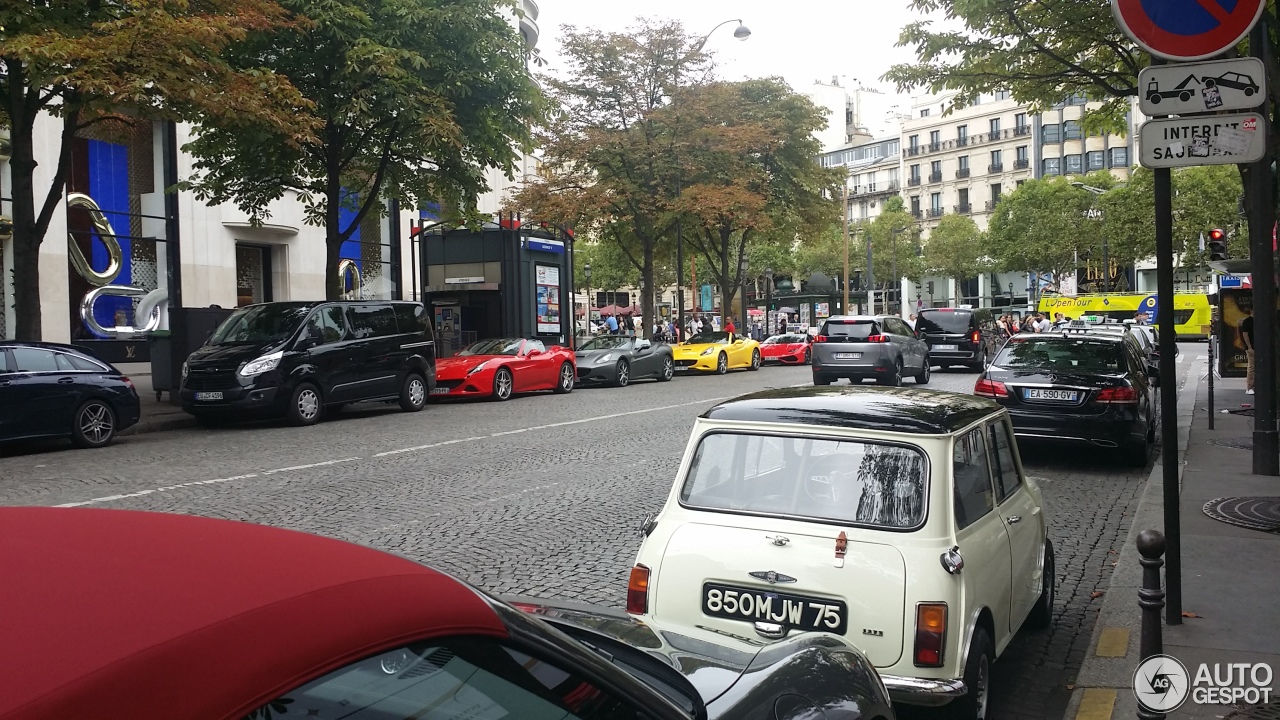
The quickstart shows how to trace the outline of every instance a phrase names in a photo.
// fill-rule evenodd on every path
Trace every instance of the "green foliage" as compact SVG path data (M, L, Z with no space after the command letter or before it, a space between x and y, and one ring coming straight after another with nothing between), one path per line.
M925 271L920 252L921 241L919 225L903 207L902 199L896 195L887 201L881 213L863 227L862 236L873 243L873 278L877 287L883 289L897 286L899 280L904 277L916 281L922 279ZM855 264L851 257L851 268L865 270L865 244ZM895 267L898 277L894 277Z
M1174 252L1183 255L1182 265L1189 266L1204 262L1198 247L1200 234L1217 227L1227 232L1232 256L1245 258L1249 253L1246 223L1237 215L1242 189L1239 174L1234 166L1203 166L1175 170L1172 174L1174 222ZM1102 231L1107 239L1110 257L1122 265L1151 257L1155 254L1154 203L1153 172L1143 168L1136 168L1127 184L1114 188L1098 198L1098 208L1103 211Z
M992 263L986 256L985 237L971 218L965 215L949 214L943 216L936 227L932 229L924 248L923 262L927 274L953 278L959 281L971 278L990 269Z
M475 199L485 189L484 172L497 167L511 177L519 149L530 146L529 124L540 118L541 96L527 71L523 40L508 21L509 3L504 0L284 0L289 10L310 20L305 29L253 33L228 54L239 67L267 66L289 77L314 108L299 119L317 124L316 141L298 145L282 143L279 129L258 123L207 121L187 149L199 158L191 185L202 200L235 203L257 222L265 218L269 203L294 190L306 205L309 222L326 227L326 288L330 299L342 293L337 268L340 247L369 212L380 213L388 197L419 208L438 201L454 219L473 220ZM343 204L358 212L346 227L338 227Z
M1055 177L1028 181L1000 200L995 209L988 228L989 251L1002 271L1031 271L1050 274L1056 285L1075 272L1081 239L1095 233L1087 214L1093 206L1093 194L1074 186L1066 177Z
M625 287L637 287L640 280L639 271L621 251L617 243L599 242L577 242L574 247L575 279L578 285L578 290L609 291ZM591 264L592 274L589 288L584 268L586 264Z

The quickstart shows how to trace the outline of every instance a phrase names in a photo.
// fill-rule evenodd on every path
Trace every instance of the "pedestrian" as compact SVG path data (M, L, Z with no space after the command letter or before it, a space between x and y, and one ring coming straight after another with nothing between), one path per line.
M725 331L731 334L735 333L735 327L733 322L733 318L731 316L726 318Z
M1242 308L1245 317L1239 323L1239 335L1245 347L1247 359L1246 386L1246 395L1255 395L1255 355L1254 332L1254 321L1250 307Z
M1053 323L1042 313L1037 313L1036 318L1036 331L1041 333L1050 332L1053 330Z
M916 327L917 319L917 314L913 313L909 315L908 323L914 331Z
M617 335L619 331L618 321L614 315L608 315L605 320L606 328L609 334Z
M1054 325L1061 324L1067 322L1065 316L1062 312L1058 312L1054 314Z

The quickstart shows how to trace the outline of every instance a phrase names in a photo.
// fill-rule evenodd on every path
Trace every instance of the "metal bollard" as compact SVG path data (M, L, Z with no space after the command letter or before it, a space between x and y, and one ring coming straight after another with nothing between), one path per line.
M1138 593L1142 614L1140 642L1140 661L1162 653L1162 610L1165 604L1160 571L1164 563L1162 559L1166 548L1165 536L1160 531L1148 529L1141 532L1136 542L1141 557L1140 562L1143 568L1143 581ZM1162 720L1167 716L1163 713L1151 712L1139 705L1137 716L1141 720Z

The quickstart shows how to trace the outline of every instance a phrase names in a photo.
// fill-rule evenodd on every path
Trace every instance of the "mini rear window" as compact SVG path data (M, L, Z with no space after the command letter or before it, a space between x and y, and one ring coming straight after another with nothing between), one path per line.
M801 517L814 520L898 530L914 529L922 523L925 515L928 467L924 453L913 447L861 441L739 433L710 433L701 439L680 493L681 504L709 510Z
M876 323L871 320L862 320L850 321L829 321L824 324L820 334L826 336L848 337L855 339L865 339L874 334L880 334Z
M1016 339L1009 342L996 357L993 364L997 366L1012 369L1037 369L1106 374L1122 373L1125 367L1122 342L1066 336L1062 337Z
M920 312L917 318L916 325L917 331L927 333L939 333L966 334L971 330L972 312L948 311Z

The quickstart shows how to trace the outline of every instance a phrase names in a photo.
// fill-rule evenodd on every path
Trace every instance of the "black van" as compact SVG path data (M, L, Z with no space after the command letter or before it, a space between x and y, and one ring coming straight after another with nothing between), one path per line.
M917 336L929 345L929 355L933 364L944 368L950 365L966 366L978 371L983 370L999 349L1000 337L993 312L986 308L925 308L918 312L915 328Z
M342 301L334 302L278 302L250 305L237 309L182 366L181 398L184 410L204 421L256 414L283 414L292 424L307 425L317 422L327 410L334 411L348 403L371 400L397 401L405 411L421 411L436 382L433 322L422 303L394 301Z

